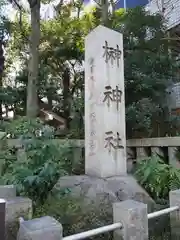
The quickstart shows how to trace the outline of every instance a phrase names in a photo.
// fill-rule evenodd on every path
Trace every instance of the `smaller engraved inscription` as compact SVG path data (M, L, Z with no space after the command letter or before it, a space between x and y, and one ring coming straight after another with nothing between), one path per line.
M90 73L93 74L94 70L94 58L90 58L89 60L90 68Z
M94 150L95 146L94 140L90 140L89 145L90 149L93 150Z
M95 121L96 119L96 117L95 112L91 112L93 113L90 113L90 119L91 121Z
M94 58L90 57L92 58L89 58L88 63L89 61L90 74L89 79L90 77L90 81L88 82L90 82L89 89L90 94L89 95L89 99L90 101L93 97L94 88L95 80L93 73L94 75Z
M122 139L120 137L118 132L117 131L115 138L112 131L107 131L109 132L105 132L106 137L105 138L105 148L107 148L110 153L113 147L113 149L124 149L123 145L122 144Z
M112 87L110 86L105 86L104 97L103 102L107 102L107 106L110 107L110 103L112 102L116 102L117 107L117 111L119 108L119 103L121 103L122 97L122 92L118 87L117 85L115 89L110 88Z
M91 156L95 154L95 150L96 146L94 138L93 140L92 138L89 142L89 155L91 155Z
M95 136L96 134L95 130L91 130L90 135L91 136Z
M118 68L120 64L121 55L122 53L120 49L119 50L119 45L116 45L116 49L108 46L108 42L106 41L105 40L105 45L103 47L104 51L103 58L105 58L105 61L107 64L110 60L112 65L113 65L115 61L116 61Z

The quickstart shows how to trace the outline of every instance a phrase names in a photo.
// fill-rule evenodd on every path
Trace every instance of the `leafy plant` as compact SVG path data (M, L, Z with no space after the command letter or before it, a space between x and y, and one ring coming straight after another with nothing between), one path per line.
M144 160L138 162L136 172L135 170L135 175L138 181L155 200L162 198L167 200L168 196L170 190L174 190L180 188L180 170L170 165L164 163L164 162L159 156L155 155L153 155L153 156Z
M5 184L16 184L19 194L28 196L35 202L44 202L46 199L49 193L61 175L67 174L68 167L66 166L66 162L71 161L66 154L67 146L60 146L59 148L51 142L40 141L36 139L32 139L25 145L23 150L25 154L23 154L17 157L12 152L9 157L10 158L5 157L4 163L2 167L2 179Z
M15 120L11 121L9 125L7 126L6 131L8 133L10 138L18 138L22 137L25 138L29 138L41 136L42 130L43 132L44 124L39 118L31 119L30 119L26 117L20 117L22 118L18 118ZM51 129L51 132L53 132L53 129ZM49 126L48 128L50 128ZM47 126L46 127L47 129Z
M52 139L54 135L53 129L47 126L42 124L39 119L31 120L24 118L24 119L15 121L10 127L10 133L14 136L18 136L21 144L21 148L20 149L16 147L12 148L8 148L3 152L1 152L2 165L1 168L1 181L6 184L15 184L17 188L19 194L28 196L36 203L40 202L43 203L46 199L49 193L61 175L70 174L72 173L73 163L72 164L73 154L72 145L70 145L68 141L65 141L64 144L55 144Z

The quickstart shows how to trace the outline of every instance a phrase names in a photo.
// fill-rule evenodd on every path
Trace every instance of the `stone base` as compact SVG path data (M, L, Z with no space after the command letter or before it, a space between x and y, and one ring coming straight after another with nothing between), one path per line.
M150 212L154 205L154 201L152 199L145 191L137 182L133 176L129 175L115 177L105 178L98 178L85 175L79 176L69 176L61 177L55 186L53 190L62 190L68 188L70 189L72 195L76 197L81 197L85 199L88 203L95 202L100 202L107 200L111 203L122 201L130 199L142 202L148 205L148 209Z

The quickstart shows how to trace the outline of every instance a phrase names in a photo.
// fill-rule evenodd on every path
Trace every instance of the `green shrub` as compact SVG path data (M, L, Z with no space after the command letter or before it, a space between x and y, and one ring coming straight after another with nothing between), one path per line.
M2 159L1 174L1 182L8 184L15 184L17 187L18 194L24 195L30 197L36 204L39 202L43 203L46 199L49 193L53 187L56 183L60 176L67 174L71 174L72 170L72 166L73 152L71 147L68 141L65 141L65 143L60 145L55 145L52 140L54 136L54 129L48 126L44 125L38 120L28 120L25 118L21 120L14 121L9 128L9 133L14 137L18 137L22 148L21 150L22 154L17 153L18 149L16 147L12 148L7 148L5 152L1 152L0 158Z
M135 175L138 181L155 200L157 200L160 198L167 199L170 190L174 190L180 188L180 170L170 165L164 163L164 161L157 155L138 162L136 168Z
M5 131L9 134L9 138L15 138L13 139L22 138L29 138L42 136L41 135L43 131L45 127L46 131L46 132L51 133L53 137L54 129L46 125L38 118L34 119L30 119L26 117L22 117L20 118L15 119L17 120L12 120L6 127Z
M29 139L28 141L26 140L23 146L23 150L26 154L22 154L22 157L17 157L15 153L10 152L8 156L7 151L6 151L2 168L2 176L1 178L5 184L16 184L19 194L25 195L31 198L35 202L39 201L44 202L47 196L59 178L61 176L67 174L70 170L68 164L70 161L72 154L70 155L71 148L66 144L58 147L54 145L51 141L41 141L38 139Z

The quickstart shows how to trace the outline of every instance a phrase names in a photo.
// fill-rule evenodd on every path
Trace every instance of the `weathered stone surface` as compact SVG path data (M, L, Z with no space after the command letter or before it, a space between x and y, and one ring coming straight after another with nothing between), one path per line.
M15 197L16 198L9 199L7 200L6 205L6 240L16 240L17 233L19 225L19 217L23 217L25 219L31 219L32 217L32 202L29 198Z
M118 222L122 223L123 227L122 229L117 229L119 230L114 231L114 240L118 240L122 238L124 240L132 240L130 239L137 240L148 240L148 226L147 209L147 205L136 201L130 200L126 200L128 201L118 202L113 204L113 218L115 223Z
M130 174L131 174L134 169L136 162L137 162L136 157L136 150L135 148L131 148L127 147L126 149L127 155L127 173Z
M124 68L123 45L123 35L120 33L103 26L98 26L86 36L85 43L85 149L86 147L85 156L85 174L98 177L109 177L124 174L127 172L126 161L126 145L125 122L125 108L124 85Z
M27 161L27 155L24 148L18 148L17 151L17 157L18 161L23 161L21 162Z
M176 152L177 148L175 147L168 147L168 152L169 160L169 164L177 168L180 168L180 162L178 158L176 156Z
M163 148L161 147L151 147L151 151L152 155L154 154L155 155L159 155L163 157L164 157L164 155Z
M81 176L69 176L61 177L55 186L53 190L61 190L67 188L71 190L72 195L84 198L88 203L92 201L96 201L98 205L98 203L103 201L104 199L108 200L111 204L114 202L128 200L126 199L131 199L142 202L148 204L150 210L154 204L153 200L149 196L139 185L135 179L131 175L122 176L107 178L97 178L84 175Z
M40 218L22 222L20 225L20 228L18 234L17 240L41 240L39 239L48 240L61 240L62 238L62 225L57 221L54 218L47 216Z
M137 160L147 159L146 158L148 157L147 150L145 147L138 147L136 148Z
M172 237L175 239L180 239L180 210L176 210L178 211L175 211L170 214L171 222L171 229ZM174 190L176 191L171 191L169 194L170 203L170 207L178 206L180 209L180 190Z
M4 199L12 198L16 197L16 187L13 185L0 185L0 198L6 198Z
M21 216L22 218L23 216L26 217L27 219L31 219L32 215L32 200L28 199L30 198L20 197L16 197L14 198L8 199L6 203L6 220L9 221L13 220L13 219Z
M0 132L0 140L4 139L6 136L7 135L6 132Z

